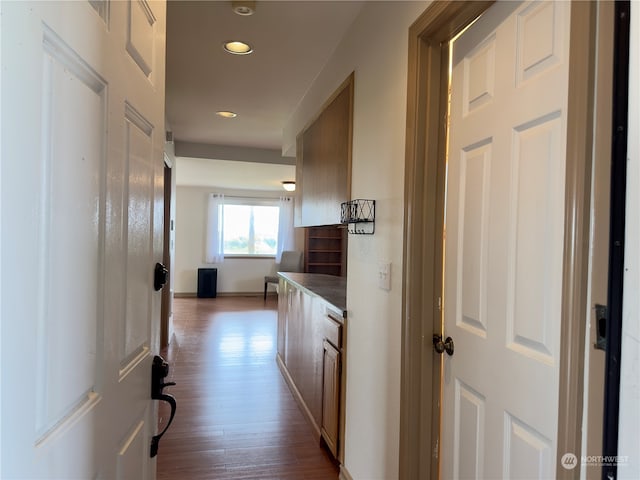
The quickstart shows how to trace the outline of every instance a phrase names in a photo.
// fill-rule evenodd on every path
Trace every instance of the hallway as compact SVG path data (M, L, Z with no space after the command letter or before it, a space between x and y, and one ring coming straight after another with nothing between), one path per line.
M329 456L315 441L311 429L294 400L275 363L277 305L272 297L265 306L261 297L221 297L213 299L177 298L174 302L174 318L175 336L168 350L162 353L170 365L169 381L177 382L176 386L167 388L165 392L173 394L177 400L176 418L161 442L158 457L158 480L257 479L300 480L304 479L323 480L337 479L338 473ZM164 401L159 413L162 429L169 414Z

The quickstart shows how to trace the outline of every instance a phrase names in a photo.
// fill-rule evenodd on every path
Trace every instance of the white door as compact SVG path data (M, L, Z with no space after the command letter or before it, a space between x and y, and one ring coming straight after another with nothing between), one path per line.
M1 478L58 479L154 479L155 462L149 458L150 439L156 429L157 406L150 398L151 357L157 352L160 293L153 291L153 267L162 257L162 181L164 134L164 64L165 2L95 0L60 2L1 2L2 56L1 256L2 410Z
M447 185L444 290L444 334L454 339L454 356L445 355L442 444L442 478L459 478L555 479L558 408L559 366L563 256L566 123L570 2L498 2L453 43Z

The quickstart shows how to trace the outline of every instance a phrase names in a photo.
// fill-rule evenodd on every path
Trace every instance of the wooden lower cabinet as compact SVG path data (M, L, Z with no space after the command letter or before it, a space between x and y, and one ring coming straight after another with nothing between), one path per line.
M277 356L282 359L283 362L286 361L285 355L286 349L286 331L287 317L289 313L291 300L290 295L290 288L288 283L280 279L278 290L278 306L277 329L278 334L277 337Z
M336 458L338 455L338 445L340 410L340 377L341 373L340 360L340 351L328 341L324 339L323 346L323 380L322 403L322 420L321 433L329 449Z
M345 352L344 318L333 306L319 297L311 295L281 278L279 288L278 333L277 343L278 347L277 362L292 392L313 427L318 439L322 438L335 458L342 462L343 458L344 419L343 417L344 391L343 361Z

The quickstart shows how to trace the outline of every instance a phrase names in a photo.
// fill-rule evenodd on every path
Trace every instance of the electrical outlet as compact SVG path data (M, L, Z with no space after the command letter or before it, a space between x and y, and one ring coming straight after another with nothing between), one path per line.
M383 290L390 291L391 287L391 263L384 263L382 262L378 264L378 287Z

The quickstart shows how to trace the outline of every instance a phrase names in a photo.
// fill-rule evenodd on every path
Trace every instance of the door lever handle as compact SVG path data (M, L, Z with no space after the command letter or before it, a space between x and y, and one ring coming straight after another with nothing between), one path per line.
M150 457L152 458L156 456L158 452L160 440L167 430L173 421L177 406L176 400L172 395L166 394L162 394L154 399L164 401L170 404L171 408L171 412L169 420L164 428L162 432L152 437L151 445L150 450ZM165 385L175 385L174 381Z
M170 417L162 432L152 437L150 452L151 459L156 456L158 452L159 444L161 438L166 433L174 418L177 406L177 402L173 396L163 392L164 387L176 385L176 382L164 382L164 378L169 374L169 364L161 357L157 355L153 358L152 367L151 398L155 400L166 401L171 407Z
M452 338L448 336L443 342L442 336L438 334L433 334L433 343L435 351L439 354L443 354L445 351L451 357L454 353L454 342Z

